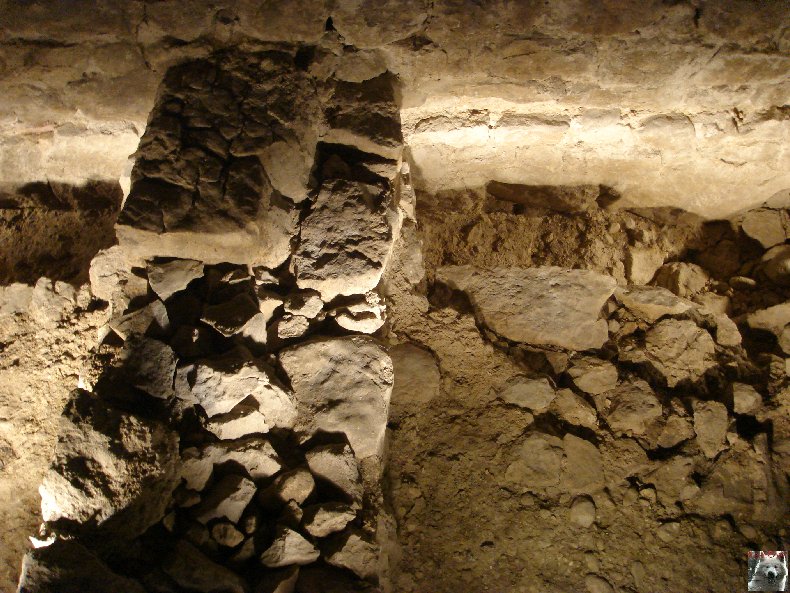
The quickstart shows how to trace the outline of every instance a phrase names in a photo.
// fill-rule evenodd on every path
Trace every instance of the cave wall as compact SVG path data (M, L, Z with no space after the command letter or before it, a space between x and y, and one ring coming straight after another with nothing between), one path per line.
M3 583L16 583L25 534L35 534L22 571L20 591L77 590L209 591L216 581L232 591L534 591L580 589L597 592L743 588L747 549L786 549L788 474L787 307L788 259L786 3L712 3L415 3L191 4L165 2L4 4L0 71L5 89L0 177L3 246L0 488L8 530L3 549Z

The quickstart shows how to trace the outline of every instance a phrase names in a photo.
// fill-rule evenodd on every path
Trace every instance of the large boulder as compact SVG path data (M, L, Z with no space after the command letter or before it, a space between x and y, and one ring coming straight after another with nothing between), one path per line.
M341 433L346 436L358 459L374 455L382 456L389 405L394 379L392 362L383 346L371 338L359 336L319 339L284 350L280 355L280 363L290 381L298 408L298 417L294 428L306 436L320 432Z
M101 527L120 535L131 537L138 535L163 517L171 493L177 484L178 435L161 423L112 408L92 394L78 389L62 415L55 459L39 490L42 500L42 517L47 523L63 520L70 525L75 523L85 528Z
M620 356L621 360L637 363L645 363L654 369L666 382L668 387L672 388L684 382L696 382L710 369L716 365L716 349L714 341L710 334L689 320L663 319L646 333L643 347L633 344L621 350Z
M106 593L110 591L129 593L145 593L145 588L135 580L121 576L115 573L97 557L77 542L66 540L57 540L51 545L31 551L24 558L17 593Z
M267 427L291 428L296 417L296 407L292 397L277 380L273 370L261 361L254 360L244 350L236 349L218 357L200 360L197 364L191 388L191 393L209 417L228 413L244 400L251 396L258 403L258 411L265 417Z
M369 185L345 180L334 180L323 185L311 212L302 223L299 247L292 261L299 288L311 288L319 291L324 302L328 302L339 295L364 294L377 286L392 252L394 239L395 213L389 206L387 193L373 196Z
M480 321L498 334L512 341L536 345L550 345L572 350L598 349L607 341L608 333L606 321L600 318L601 309L616 287L615 279L589 270L572 270L555 267L482 269L464 265L444 267L437 270L437 279L454 289L464 291L468 296Z
M165 560L163 568L164 572L183 589L200 593L248 593L248 588L246 582L236 574L223 566L214 562L189 543L183 540L178 542Z
M607 403L603 414L611 430L617 434L640 435L646 431L648 427L662 415L662 408L661 404L648 384L640 379L630 382L625 382L613 390L605 394Z

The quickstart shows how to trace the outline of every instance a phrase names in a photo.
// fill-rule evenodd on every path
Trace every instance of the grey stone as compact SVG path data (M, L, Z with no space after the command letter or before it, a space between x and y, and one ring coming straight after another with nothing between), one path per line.
M606 407L604 415L611 430L620 434L642 435L646 430L648 426L662 416L662 407L649 385L641 380L635 380L620 385L615 389L605 394L610 403Z
M240 293L228 301L213 305L206 305L201 320L227 338L242 332L256 314L261 313L258 304L246 293Z
M191 447L182 451L181 474L188 488L199 491L203 489L213 473L214 466L229 463L241 467L251 479L256 480L271 477L281 470L282 463L278 455L268 440L258 437L253 437L232 441L226 441L208 444L201 447Z
M268 500L275 499L282 503L293 501L300 505L312 494L315 488L315 483L313 477L308 469L304 468L297 468L280 474L269 487L262 491L259 496L264 500Z
M310 323L307 318L301 315L296 315L286 314L276 322L276 326L277 336L282 339L289 339L298 338L306 334L310 327Z
M615 293L619 301L632 313L648 322L652 323L664 316L681 314L694 307L694 303L676 296L668 290L660 287L640 286L632 286L626 289L618 289Z
M525 491L540 492L550 487L557 486L559 482L563 456L562 443L558 438L547 435L533 434L524 441L516 452L517 459L509 464L505 471L504 480L505 484Z
M722 403L713 401L696 401L694 405L694 428L698 445L706 457L713 458L725 448L725 440L729 421L726 407Z
M687 298L702 291L711 279L705 270L696 264L684 262L672 262L661 266L657 272L654 279L656 285L667 289L679 297Z
M145 593L145 589L138 581L115 574L97 557L77 542L59 539L50 545L30 551L24 556L17 593L105 593L109 591L122 591L126 593Z
M122 357L124 372L129 378L131 384L156 398L167 399L174 395L174 382L177 360L174 352L168 345L158 340L133 335L127 342Z
M760 243L764 249L768 249L785 241L787 237L787 215L780 210L765 208L759 208L750 211L745 215L741 222L741 228L747 235Z
M561 480L561 486L563 490L574 494L585 493L593 493L601 490L605 484L602 457L597 447L593 443L568 433L562 438L562 444L565 455Z
M208 491L195 511L195 518L202 523L205 524L214 519L224 518L233 523L237 523L256 492L256 486L251 480L237 475L229 474L222 478Z
M732 384L733 392L733 398L734 410L736 414L753 414L761 408L762 404L762 398L760 394L755 388L750 385L736 382Z
M644 359L641 355L629 358L634 362L646 361L665 379L669 387L674 387L685 381L693 382L698 380L710 369L716 365L714 341L708 332L698 327L692 321L684 320L666 319L661 321L647 332L645 339Z
M202 262L186 259L178 259L167 262L152 262L148 264L147 269L148 280L152 290L164 301L177 292L185 289L191 281L203 276L204 267Z
M171 494L177 484L178 435L163 424L111 408L94 395L77 389L61 417L54 461L39 489L43 521L49 522L63 520L78 524L81 529L99 528L120 536L135 537L163 518Z
M279 527L272 545L262 553L260 560L263 565L270 568L277 568L292 565L305 565L316 561L319 557L320 553L313 545L298 533L286 527Z
M299 414L295 427L303 435L308 436L320 431L345 434L356 455L360 460L372 455L382 456L391 393L394 380L392 362L383 347L373 339L360 336L320 339L283 350L280 354L280 364L290 380L295 399L298 403Z
M593 395L598 395L615 388L618 380L618 374L616 366L607 361L589 357L574 359L571 367L567 372L577 387L584 392Z
M252 398L248 398L227 413L217 415L204 422L204 428L221 440L234 440L249 436L268 432L272 427L265 416L259 411L257 402Z
M479 269L469 266L449 266L437 270L437 279L453 288L467 293L480 321L501 336L513 341L536 345L550 345L572 350L599 349L608 339L607 321L600 319L601 308L615 290L615 279L587 270L570 270L556 267Z
M301 316L310 319L314 319L321 311L324 304L318 292L313 290L303 290L287 296L284 302L284 310L288 313Z
M669 417L659 436L657 443L661 448L670 448L682 442L693 438L695 434L690 422L684 417L674 415Z
M499 396L506 403L512 404L538 412L547 409L554 399L556 394L554 389L547 378L536 379L531 379L521 376L516 376L507 383Z
M569 389L560 389L557 393L552 405L552 409L566 422L572 425L588 428L595 430L597 427L597 415L595 409L582 398Z
M212 539L222 546L232 548L236 547L244 541L244 536L233 524L226 522L221 522L213 525L211 529L211 535Z
M321 538L343 530L356 516L355 510L349 505L343 503L333 502L329 502L307 507L304 511L303 524L306 531L314 537Z
M191 393L209 417L229 412L246 398L251 397L257 402L259 410L269 427L291 428L296 418L296 406L291 396L277 380L273 370L262 362L253 360L241 350L234 350L222 356L198 361Z
M587 495L575 498L570 509L569 517L571 522L581 527L586 528L592 526L595 521L596 513L596 508L594 502Z
M305 454L306 461L311 472L317 477L328 481L355 501L361 500L363 489L358 459L349 445L343 444L328 444L313 448Z
M244 580L236 574L211 560L189 543L182 540L177 543L163 565L164 572L169 576L182 588L200 593L216 593L220 591L224 593L247 593L248 589Z
M371 195L369 188L363 184L342 180L334 180L323 185L311 212L302 223L299 246L293 260L298 287L316 289L325 303L340 295L364 294L377 286L391 255L394 237L395 212L389 208L387 194Z
M597 575L587 575L585 578L585 585L589 593L614 593L614 590L607 580Z
M324 558L331 565L350 570L362 579L376 581L379 574L379 547L371 541L359 530L351 529L335 537L328 543Z

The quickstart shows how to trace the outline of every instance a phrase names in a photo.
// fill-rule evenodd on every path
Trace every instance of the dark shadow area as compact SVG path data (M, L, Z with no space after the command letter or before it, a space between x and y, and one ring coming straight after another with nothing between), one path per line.
M36 182L16 187L0 188L0 286L17 282L34 284L41 276L78 285L87 281L90 262L98 250L111 246L114 240L114 225L124 197L118 181L96 181L80 186L47 182Z

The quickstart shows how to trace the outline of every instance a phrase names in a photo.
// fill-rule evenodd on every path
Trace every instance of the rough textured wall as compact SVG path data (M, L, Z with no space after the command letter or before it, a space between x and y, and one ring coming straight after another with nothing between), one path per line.
M498 1L417 0L372 2L316 0L283 3L269 2L141 1L103 2L99 0L18 2L3 1L0 40L4 49L0 70L4 96L0 110L0 180L17 183L47 179L75 182L97 177L116 179L128 170L127 158L134 150L154 100L156 86L169 65L228 47L252 49L271 42L300 43L330 50L333 57L322 66L350 79L388 70L399 79L415 184L428 190L479 185L489 180L539 184L607 183L639 204L680 206L704 215L729 213L761 202L788 185L786 152L781 145L787 133L787 1L753 2L749 0L665 2L563 0L551 3Z

